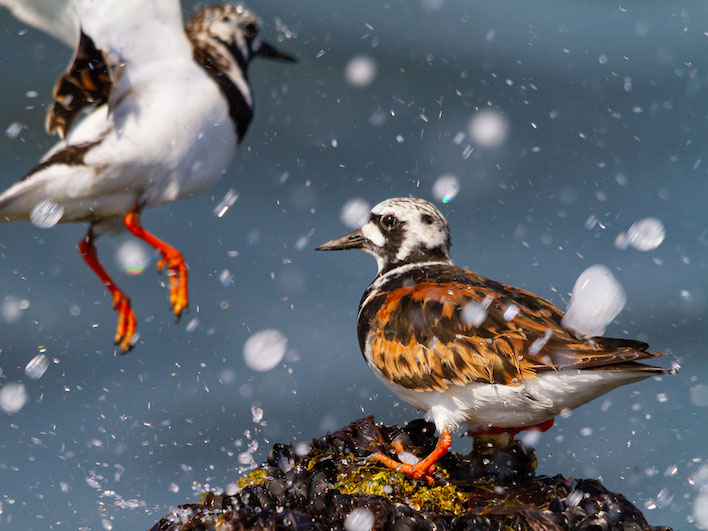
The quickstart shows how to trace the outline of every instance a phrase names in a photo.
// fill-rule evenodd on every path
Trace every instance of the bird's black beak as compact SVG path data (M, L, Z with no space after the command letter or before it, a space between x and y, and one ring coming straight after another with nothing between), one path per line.
M315 247L315 250L320 251L329 251L353 249L363 249L366 239L363 235L361 229L357 229L356 231L336 239L330 241Z
M256 55L288 62L297 62L297 59L293 56L282 51L276 48L270 44L261 40L259 49L255 52L255 56Z

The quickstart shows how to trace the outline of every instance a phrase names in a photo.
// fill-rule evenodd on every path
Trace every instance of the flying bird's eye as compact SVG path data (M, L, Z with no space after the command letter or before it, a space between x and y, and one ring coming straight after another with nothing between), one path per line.
M382 223L384 227L388 230L391 230L396 227L399 223L399 221L395 216L391 215L386 216L382 218Z

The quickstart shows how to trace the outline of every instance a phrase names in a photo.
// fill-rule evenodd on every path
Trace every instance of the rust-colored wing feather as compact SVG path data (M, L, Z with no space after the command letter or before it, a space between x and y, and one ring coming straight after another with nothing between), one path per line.
M81 31L79 44L71 66L59 79L53 89L54 103L48 113L46 121L46 128L49 134L57 133L64 139L74 119L85 107L104 104L108 102L113 84L104 55L95 45L92 39Z
M581 339L561 326L563 313L548 301L525 291L488 280L470 271L453 266L435 266L434 271L429 267L418 277L395 280L367 302L360 313L359 331L363 349L369 346L372 364L388 379L407 388L417 390L443 390L452 385L461 386L471 382L514 384L536 376L539 371L570 369L646 369L660 372L665 370L634 363L639 360L657 357L664 354L647 351L648 345L637 341L605 338ZM464 309L473 304L471 311Z

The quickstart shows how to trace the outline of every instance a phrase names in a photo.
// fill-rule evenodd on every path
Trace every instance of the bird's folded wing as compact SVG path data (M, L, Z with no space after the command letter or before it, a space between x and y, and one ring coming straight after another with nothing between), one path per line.
M560 325L563 313L550 302L528 292L486 280L470 271L461 276L458 271L457 278L441 282L439 278L423 279L411 286L404 286L386 294L373 319L369 334L371 361L386 378L404 387L415 390L443 390L451 386L463 386L471 382L509 384L514 385L537 377L539 372L566 369L657 369L633 362L662 355L646 350L647 344L636 341L604 338L585 340L574 337Z

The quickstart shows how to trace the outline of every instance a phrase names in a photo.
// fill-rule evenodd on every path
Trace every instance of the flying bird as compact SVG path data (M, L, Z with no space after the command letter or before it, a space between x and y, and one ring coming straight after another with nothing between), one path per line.
M47 113L46 130L63 138L22 179L0 194L0 222L13 222L49 212L61 222L82 222L90 225L78 247L82 257L111 293L118 320L115 341L125 353L136 343L136 320L129 297L118 287L99 262L94 242L101 234L125 229L160 252L158 270L168 268L171 308L178 320L188 303L188 269L180 251L144 229L139 218L142 210L199 194L216 182L230 163L253 117L253 96L247 73L250 60L260 56L294 62L294 58L260 39L261 22L244 6L227 4L200 8L184 25L179 0L0 0L20 19L49 33L75 49L71 64L53 88L54 100Z
M434 465L451 447L451 433L462 425L507 431L513 434L527 428L549 429L556 414L578 407L617 387L669 371L638 362L666 355L648 350L648 344L639 341L601 337L586 338L562 325L563 313L548 301L529 292L490 280L453 264L448 253L452 240L446 220L430 202L414 198L393 198L374 206L367 221L356 231L315 248L324 251L359 249L375 256L379 273L361 298L357 321L358 340L365 359L372 371L392 392L430 417L440 434L435 450L415 465L402 463L380 453L371 455L374 460L433 485Z

